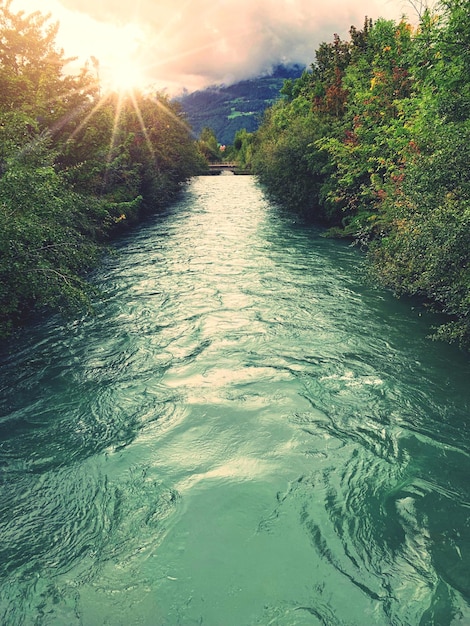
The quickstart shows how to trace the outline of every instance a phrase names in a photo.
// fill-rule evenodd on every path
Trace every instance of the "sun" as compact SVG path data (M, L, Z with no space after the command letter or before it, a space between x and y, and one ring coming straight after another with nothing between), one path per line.
M111 90L120 93L130 93L130 92L143 90L146 86L148 80L143 71L142 67L136 62L131 59L117 59L115 64L109 68L109 85Z
M146 51L148 50L147 35L140 25L130 23L124 26L109 24L103 31L100 40L96 42L96 56L99 60L99 71L100 81L105 90L117 92L121 94L136 91L143 90L149 84L149 78L145 71L146 57Z

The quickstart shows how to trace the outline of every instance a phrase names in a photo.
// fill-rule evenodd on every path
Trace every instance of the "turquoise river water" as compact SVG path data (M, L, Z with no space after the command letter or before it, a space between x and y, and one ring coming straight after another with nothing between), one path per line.
M260 625L385 626L470 625L470 484L469 441L470 363L456 348L428 340L433 320L428 313L373 286L367 281L363 254L346 243L325 239L317 229L297 223L267 200L252 177L223 176L195 178L172 208L127 235L93 278L104 294L95 315L69 324L57 319L31 328L1 348L0 387L0 621L1 625L107 626L243 626Z

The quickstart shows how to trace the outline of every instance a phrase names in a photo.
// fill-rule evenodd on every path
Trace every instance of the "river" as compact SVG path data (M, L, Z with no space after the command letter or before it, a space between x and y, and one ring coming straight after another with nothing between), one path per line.
M67 323L57 318L30 328L2 347L0 374L0 621L3 625L126 626L247 626L251 625L412 626L470 624L469 419L470 363L456 348L428 340L433 317L408 301L398 300L368 282L363 254L346 243L325 239L318 229L297 222L268 201L251 176L197 177L168 211L129 233L93 278L103 294L94 316Z

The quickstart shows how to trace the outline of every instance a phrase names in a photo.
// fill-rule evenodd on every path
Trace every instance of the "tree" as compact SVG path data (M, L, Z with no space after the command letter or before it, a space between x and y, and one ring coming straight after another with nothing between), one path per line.
M290 208L300 212L310 219L321 220L324 216L319 207L319 193L323 178L323 169L326 163L325 154L315 146L315 139L321 136L325 129L324 125L312 109L310 102L305 98L300 96L291 102L280 101L267 112L264 120L256 135L257 144L253 158L253 169L273 197Z
M64 58L62 50L57 50L54 44L59 24L48 24L49 17L37 12L27 15L22 11L15 13L10 10L12 0L1 0L0 7L0 110L7 111L21 110L35 117L41 130L53 130L56 124L60 128L64 114L78 109L86 103L89 95L95 93L96 83L86 69L77 76L65 75L64 69L71 59Z
M218 144L216 136L214 131L210 127L205 127L201 132L198 144L199 144L199 149L206 159L213 162L220 160L220 153Z
M51 164L51 154L46 140L36 142L21 158L9 162L8 167L0 179L0 320L0 330L4 331L28 316L33 308L51 307L69 309L86 300L91 288L81 277L83 270L91 266L97 257L98 249L91 236L97 217L101 217L99 204L95 208L95 215L91 210L92 201L69 190Z

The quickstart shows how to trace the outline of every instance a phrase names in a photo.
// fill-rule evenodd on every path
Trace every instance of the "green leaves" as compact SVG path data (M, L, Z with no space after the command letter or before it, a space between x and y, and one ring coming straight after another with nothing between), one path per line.
M326 163L325 154L315 146L315 139L321 136L322 125L305 98L299 97L291 102L279 102L272 110L257 134L258 145L253 158L253 167L261 182L265 184L273 197L291 208L299 211L312 219L319 219L323 217L318 208L320 186L323 179L323 169Z
M87 207L84 199L66 189L52 167L36 168L18 164L10 167L0 180L0 283L2 287L0 298L0 326L8 327L8 322L21 320L34 307L70 308L85 300L91 289L81 277L81 273L92 265L98 254L98 247L85 236L84 229L76 223L76 218Z

